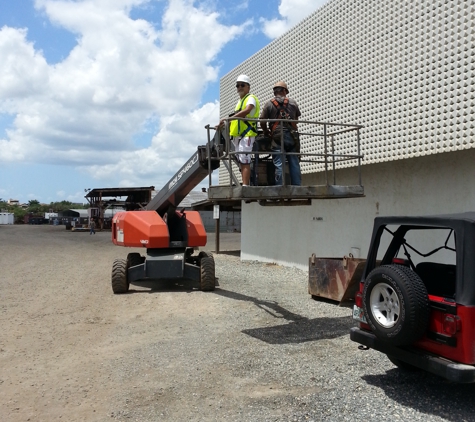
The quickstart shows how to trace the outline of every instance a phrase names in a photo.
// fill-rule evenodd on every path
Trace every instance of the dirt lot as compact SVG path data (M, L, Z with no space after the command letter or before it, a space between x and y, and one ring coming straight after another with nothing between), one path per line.
M474 387L452 385L426 374L407 374L395 369L384 356L372 351L361 352L349 339L348 330L353 324L348 309L312 301L306 291L306 274L302 271L257 263L242 263L233 253L215 256L220 286L215 292L203 293L183 284L152 290L134 287L129 294L113 296L110 285L111 264L116 257L125 257L130 250L112 245L109 233L71 233L62 227L44 226L0 226L0 321L2 329L0 340L0 421L129 421L224 421L395 420L473 420ZM239 234L226 234L221 242L222 250L239 247Z
M145 407L147 400L167 401L167 390L174 387L170 376L163 377L157 390L152 396L146 388L152 373L140 374L144 376L138 383L136 376L153 357L147 357L127 365L116 363L147 342L172 343L185 332L194 332L198 326L208 326L220 314L214 297L197 292L192 296L189 289L176 287L170 292L163 291L159 294L148 294L149 290L139 288L131 291L139 294L113 296L110 285L111 264L116 257L123 257L131 250L111 245L110 233L74 233L57 226L0 226L0 266L2 274L0 284L2 294L0 313L3 334L0 343L0 359L2 371L0 377L2 420L43 420L103 420L106 415L114 416L114 402L125 397L123 404L127 408L128 397L139 397ZM176 364L179 370L179 361L171 358L166 362L167 370L173 372ZM220 247L229 249L228 235L224 234ZM231 244L239 249L239 238L234 235ZM192 299L201 296L201 301ZM190 343L190 358L193 353Z

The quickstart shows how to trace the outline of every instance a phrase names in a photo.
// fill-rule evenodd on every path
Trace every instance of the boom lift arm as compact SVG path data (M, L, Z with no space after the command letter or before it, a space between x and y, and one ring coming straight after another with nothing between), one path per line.
M162 217L170 206L176 208L183 199L203 180L209 175L209 163L207 151L207 146L199 146L196 151L190 158L170 180L149 203L146 207L147 210L154 210ZM211 160L211 170L217 169L220 163L216 160ZM211 147L211 155L215 151L214 147Z

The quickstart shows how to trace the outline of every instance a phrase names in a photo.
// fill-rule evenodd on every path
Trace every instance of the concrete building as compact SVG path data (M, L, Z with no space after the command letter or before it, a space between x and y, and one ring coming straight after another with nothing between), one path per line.
M0 225L13 225L14 223L14 214L12 213L0 212Z
M289 85L290 95L299 102L303 120L362 124L361 150L364 155L362 177L366 197L355 199L313 200L311 206L289 207L261 207L256 203L242 204L242 259L255 259L308 269L308 256L314 253L319 257L339 257L350 253L366 257L374 217L379 215L436 214L475 210L475 115L475 63L473 59L475 2L462 0L395 0L330 0L327 4L223 77L220 86L221 117L225 117L233 110L237 99L235 84L236 76L242 73L251 76L251 91L264 103L269 97L273 83L284 79ZM321 168L313 164L302 164L303 184L312 185L321 175ZM338 166L337 179L341 185L353 177L354 168L343 164ZM319 152L323 147L317 141L303 139L302 152ZM226 172L220 169L220 185L228 182ZM344 144L337 147L343 152L346 148Z
M208 205L208 195L205 189L200 190L191 191L177 207L179 209L184 208L188 210L197 209L199 212L203 222L206 232L211 233L216 231L216 221L213 215L212 205ZM220 232L241 232L241 215L240 206L233 210L225 210L220 212Z

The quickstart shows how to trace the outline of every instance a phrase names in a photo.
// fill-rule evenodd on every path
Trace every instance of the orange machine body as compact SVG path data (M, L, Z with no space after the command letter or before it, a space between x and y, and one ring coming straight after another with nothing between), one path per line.
M116 213L112 221L112 239L113 243L120 246L133 247L143 247L149 249L167 248L172 247L174 239L171 240L169 227L162 217L155 211L125 211ZM180 232L180 241L185 242L187 247L192 247L205 246L207 241L207 235L199 212L195 211L187 211L183 212L175 211L176 218L175 221L180 221L183 228ZM186 223L186 228L182 225Z
M201 216L198 211L185 211L187 229L188 239L188 247L193 247L206 246L207 240L207 236L202 220ZM182 213L177 212L178 215Z

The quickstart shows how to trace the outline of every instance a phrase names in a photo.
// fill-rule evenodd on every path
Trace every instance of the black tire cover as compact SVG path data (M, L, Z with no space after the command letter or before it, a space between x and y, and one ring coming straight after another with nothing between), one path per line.
M408 267L401 265L384 265L374 269L368 276L365 282L363 294L363 307L369 324L375 335L381 340L397 346L411 344L420 339L428 328L430 313L429 302L426 287L418 275ZM383 283L386 285L391 294L395 294L399 302L399 312L394 325L391 327L385 327L379 322L371 308L370 299L371 294L375 287Z

